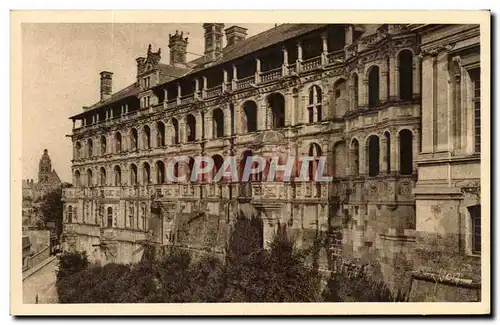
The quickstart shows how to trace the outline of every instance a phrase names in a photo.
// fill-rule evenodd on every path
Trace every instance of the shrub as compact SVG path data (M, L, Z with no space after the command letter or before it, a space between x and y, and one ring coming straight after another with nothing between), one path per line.
M86 268L89 264L86 252L65 252L59 256L58 269L56 275L58 281L63 278L79 272Z

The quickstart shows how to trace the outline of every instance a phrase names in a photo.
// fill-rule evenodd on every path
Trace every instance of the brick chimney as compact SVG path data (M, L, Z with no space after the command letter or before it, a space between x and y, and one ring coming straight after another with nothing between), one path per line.
M101 72L100 73L100 97L101 101L103 101L111 97L112 91L112 78L113 72L103 71Z
M226 46L230 46L235 44L246 39L247 33L247 29L239 26L233 26L226 29L225 30L226 37L227 43L226 41Z
M176 33L173 35L169 34L169 38L170 60L170 65L185 67L186 65L186 55L187 51L188 39L183 37L183 33L182 30L180 35L176 29Z
M203 27L205 31L204 35L205 39L205 49L204 54L207 59L213 61L217 60L222 55L223 41L223 32L224 24L218 23L204 23Z

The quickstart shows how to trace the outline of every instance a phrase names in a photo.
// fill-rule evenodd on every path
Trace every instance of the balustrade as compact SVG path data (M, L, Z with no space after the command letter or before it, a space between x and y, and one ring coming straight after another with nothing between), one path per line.
M301 67L302 71L305 72L311 71L321 66L321 56L319 56L317 57L311 58L302 62Z
M275 69L267 71L261 73L260 76L261 83L269 82L280 78L282 77L282 73L283 71L281 67Z
M241 79L237 80L236 84L238 90L247 88L251 86L251 84L255 82L255 76L254 75Z
M209 98L222 95L222 85L220 85L206 90L206 97Z

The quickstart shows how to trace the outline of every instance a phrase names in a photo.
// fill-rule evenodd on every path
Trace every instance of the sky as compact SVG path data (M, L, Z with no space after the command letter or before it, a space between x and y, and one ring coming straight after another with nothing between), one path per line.
M153 52L161 48L163 64L169 62L168 40L169 35L181 30L189 39L187 61L192 60L203 54L204 49L202 24L154 24L64 23L22 24L22 157L23 179L37 179L38 163L44 149L47 149L52 161L52 165L63 181L71 182L72 143L70 138L65 136L71 134L72 121L67 118L83 111L83 106L89 106L99 100L99 72L106 70L113 72L113 93L136 81L136 57L146 55L148 44L152 45ZM248 37L274 27L274 24L237 24L248 29ZM224 24L226 28L236 24Z

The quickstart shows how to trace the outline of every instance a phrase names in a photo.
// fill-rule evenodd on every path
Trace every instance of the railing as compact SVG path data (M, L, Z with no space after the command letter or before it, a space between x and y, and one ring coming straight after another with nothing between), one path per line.
M194 93L190 94L189 94L181 97L180 103L183 104L188 104L194 102Z
M208 98L222 95L222 85L220 85L206 90L206 97Z
M280 67L275 69L263 72L261 72L260 76L260 80L262 84L263 83L271 81L278 79L282 77L282 67Z
M288 69L288 73L289 75L297 72L297 64L295 63L291 64L289 64L287 68Z
M316 57L303 61L301 65L303 71L305 72L313 70L321 66L321 56L317 56L319 57Z
M27 257L25 261L23 261L23 265L22 272L26 271L39 264L45 260L50 257L50 245L44 248L38 252L31 256Z
M175 98L176 99L171 99L166 102L166 108L168 109L173 108L177 106L177 99Z
M236 81L237 87L238 90L250 87L251 84L255 82L255 76L253 75L242 79L240 79Z
M342 63L345 58L345 52L344 50L340 50L338 51L332 52L327 54L327 64L329 64Z

